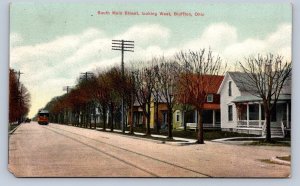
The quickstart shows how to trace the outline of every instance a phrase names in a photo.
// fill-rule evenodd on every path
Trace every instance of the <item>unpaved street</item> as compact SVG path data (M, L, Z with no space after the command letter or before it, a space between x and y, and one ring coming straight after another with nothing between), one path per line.
M23 124L10 136L9 143L9 170L15 175L19 177L24 177L28 176L33 177L287 177L290 173L290 167L285 165L279 165L260 161L276 156L290 155L290 147L243 146L230 144L225 144L214 142L207 142L203 145L198 145L194 144L181 146L169 144L163 144L153 140L148 140L112 133L55 124L50 124L47 126L42 126L32 121L30 124Z

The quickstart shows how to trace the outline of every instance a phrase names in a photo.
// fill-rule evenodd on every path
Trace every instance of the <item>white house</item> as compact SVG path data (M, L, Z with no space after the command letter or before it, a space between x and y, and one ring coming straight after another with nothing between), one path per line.
M240 80L244 80L248 78L240 78L246 76L246 74L239 72L227 72L220 87L219 86L218 94L220 94L221 122L221 129L224 131L232 131L236 132L260 135L265 136L265 124L264 109L262 103L262 99L251 94L244 89L246 83ZM289 79L283 88L280 94L276 107L273 112L271 118L271 132L272 136L283 136L289 132L291 127L291 79Z

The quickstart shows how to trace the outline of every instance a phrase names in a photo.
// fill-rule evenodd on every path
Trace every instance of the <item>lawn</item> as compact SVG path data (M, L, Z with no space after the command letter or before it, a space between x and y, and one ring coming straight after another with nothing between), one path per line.
M266 146L291 146L290 143L290 141L283 141L284 137L283 139L277 139L279 140L274 139L270 142L265 142L265 140L264 139L255 141L251 143L247 144L250 145Z
M18 124L9 124L9 132L10 132L14 129L20 125Z
M237 137L257 137L256 135L248 134L243 134L232 132L228 132L217 130L205 130L204 133L204 140L208 140L208 141L216 139L224 138ZM188 130L187 131L181 130L173 130L173 137L179 137L191 139L197 139L197 132ZM155 130L151 130L151 134L157 134L167 136L169 131L161 130L158 134ZM144 133L145 131L146 130L142 128L138 128L133 130L136 132L140 132Z
M281 160L288 161L290 162L291 160L291 155L283 157L276 157Z

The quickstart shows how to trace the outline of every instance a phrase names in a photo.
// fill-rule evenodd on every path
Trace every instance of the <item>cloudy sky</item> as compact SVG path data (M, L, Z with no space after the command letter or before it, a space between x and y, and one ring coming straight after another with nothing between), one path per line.
M213 52L221 56L229 65L234 66L238 60L242 60L246 56L261 53L271 53L283 55L287 61L291 59L291 46L292 16L290 4L165 4L61 4L11 4L10 19L10 67L23 72L21 80L29 90L31 94L32 104L29 116L34 116L39 108L41 108L54 97L66 93L61 89L67 85L74 85L81 72L92 71L98 68L106 68L120 63L120 53L111 49L111 39L135 40L135 53L125 53L125 64L133 60L146 60L158 55L170 56L179 50L211 48ZM171 16L130 16L98 15L97 11L124 11L155 12L185 12L189 13L202 12L204 16L181 17Z

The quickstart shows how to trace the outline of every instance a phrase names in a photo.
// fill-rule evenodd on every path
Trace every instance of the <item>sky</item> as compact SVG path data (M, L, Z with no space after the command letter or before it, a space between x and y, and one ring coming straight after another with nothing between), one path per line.
M41 108L54 97L64 94L63 87L75 85L80 73L108 68L115 65L120 65L120 52L111 50L111 39L135 40L135 53L125 52L125 65L133 61L147 60L160 55L171 56L181 50L197 50L210 47L214 54L219 55L232 69L238 62L251 55L272 53L284 56L284 60L291 60L292 22L292 8L289 3L257 4L249 4L241 3L230 4L170 3L166 4L160 3L142 4L116 3L112 4L78 3L69 4L65 3L13 3L10 7L10 67L23 73L20 80L28 89L31 95L31 108L28 117L33 117L37 112ZM169 12L173 15L174 12L181 12L190 13L192 16L159 16L159 12ZM138 11L140 15L125 15L125 11L134 12ZM112 11L122 11L122 15L112 15ZM142 15L142 13L157 13L157 16ZM110 16L97 13L106 11L110 12ZM204 14L203 16L195 16L196 12Z

